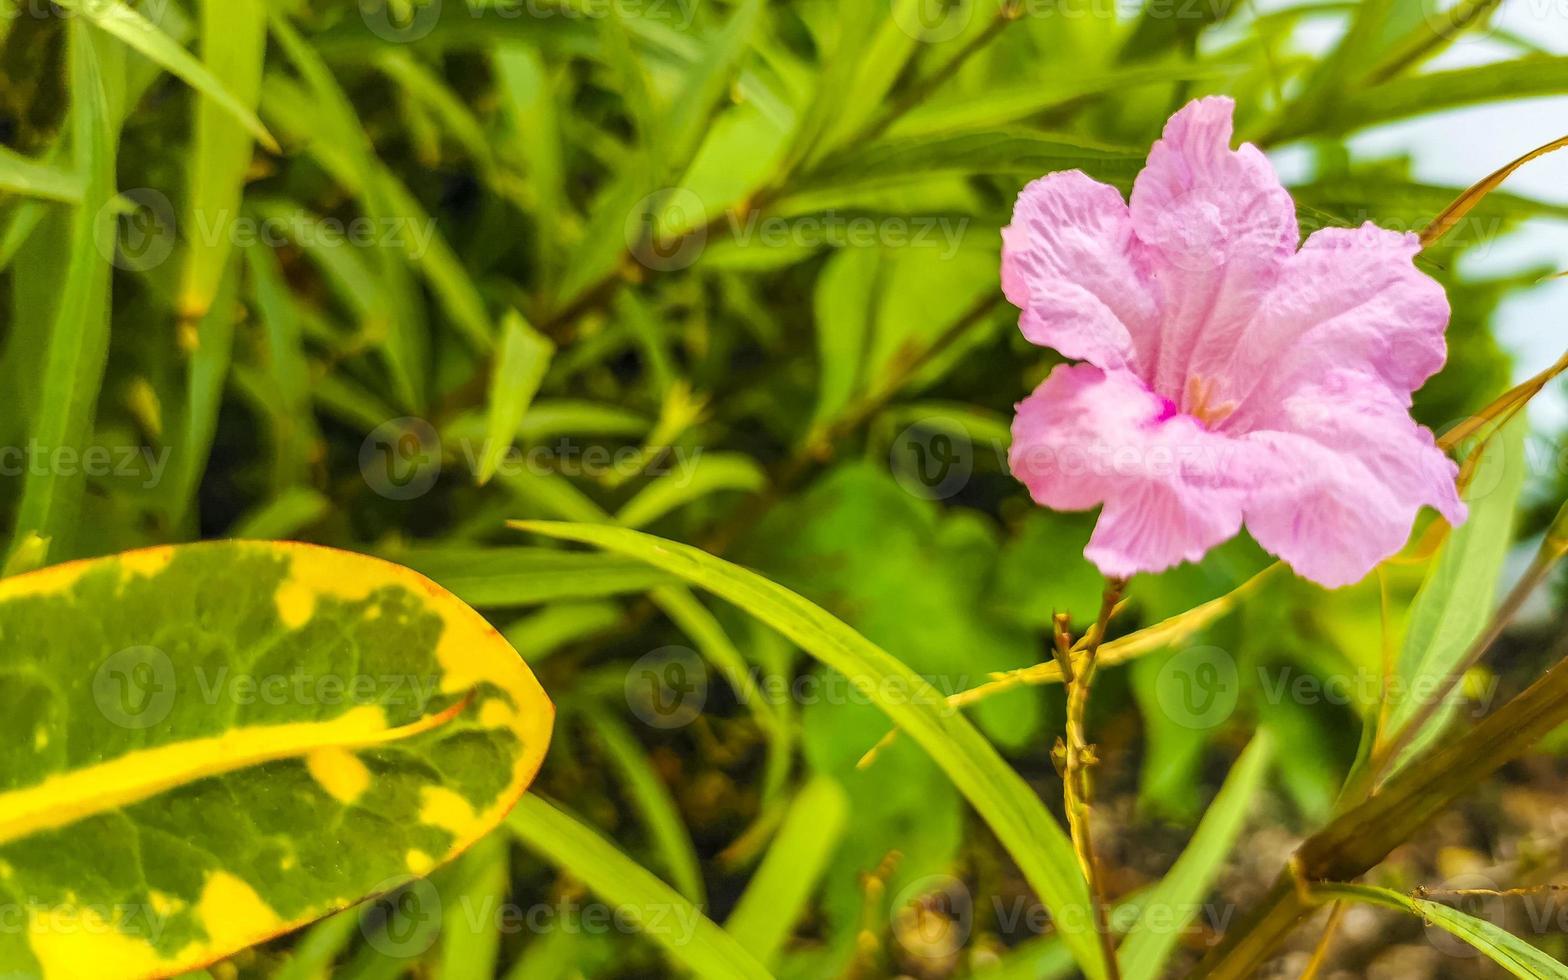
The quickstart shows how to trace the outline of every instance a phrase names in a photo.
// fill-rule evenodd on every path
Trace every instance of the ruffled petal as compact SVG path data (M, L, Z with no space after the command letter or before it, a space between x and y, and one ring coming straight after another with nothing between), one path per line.
M1153 344L1158 327L1156 303L1135 265L1132 220L1120 192L1077 171L1053 173L1026 186L1017 200L1011 224L1003 229L1002 284L1007 298L1022 310L1020 329L1031 342L1055 349L1068 358L1084 360L1106 369L1134 368Z
M1279 406L1269 429L1253 432L1245 439L1264 452L1257 462L1263 475L1245 505L1246 525L1258 543L1287 562L1300 575L1331 588L1355 583L1405 545L1420 507L1432 506L1452 524L1462 524L1467 514L1455 487L1458 468L1436 445L1432 433L1411 420L1403 395L1389 389L1380 377L1358 372L1334 371L1313 388L1296 393Z
M1190 103L1171 118L1134 185L1130 213L1160 294L1163 324L1150 376L1155 390L1192 412L1218 406L1195 404L1215 395L1214 387L1238 339L1300 241L1294 205L1264 154L1250 143L1232 150L1234 101L1213 96Z
M1253 427L1282 401L1303 388L1315 387L1331 371L1344 370L1370 375L1409 404L1409 395L1442 367L1447 356L1444 336L1451 310L1442 286L1414 266L1413 259L1421 248L1418 236L1388 231L1368 223L1357 229L1335 228L1316 231L1290 263L1236 347L1233 361L1225 373L1239 407L1225 425L1229 429Z
M1209 549L1237 534L1255 468L1245 455L1255 451L1245 443L1212 433L1191 418L1175 413L1173 404L1150 391L1145 383L1128 371L1105 371L1090 365L1061 365L1017 408L1010 454L1012 473L1028 487L1035 502L1059 510L1081 510L1104 505L1085 555L1105 574L1116 577L1163 570L1184 561L1198 561Z

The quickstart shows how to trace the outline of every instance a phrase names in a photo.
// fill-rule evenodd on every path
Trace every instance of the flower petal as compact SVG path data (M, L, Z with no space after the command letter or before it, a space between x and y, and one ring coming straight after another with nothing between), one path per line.
M1263 476L1245 506L1247 528L1263 547L1287 561L1298 574L1331 588L1358 582L1378 563L1405 545L1416 515L1424 504L1436 508L1451 524L1462 524L1467 514L1455 488L1458 468L1436 445L1432 433L1411 420L1404 398L1374 375L1335 370L1312 389L1300 391L1281 404L1269 430L1257 431L1245 438L1266 453L1259 462Z
M1158 327L1156 304L1134 264L1132 220L1120 192L1077 171L1053 173L1026 186L1018 198L1010 225L1003 229L1002 282L1006 297L1023 311L1019 328L1032 343L1053 348L1069 358L1085 360L1108 370L1135 366L1153 344Z
M1252 425L1301 388L1316 386L1330 371L1345 370L1369 374L1404 400L1442 366L1446 358L1444 334L1451 312L1442 286L1415 267L1412 261L1421 248L1418 236L1380 229L1369 222L1358 229L1334 228L1316 231L1292 260L1238 344L1232 364L1225 373L1239 407L1225 427L1234 430Z
M1237 340L1298 244L1299 234L1294 205L1264 154L1250 143L1232 150L1234 101L1213 96L1190 103L1171 118L1134 185L1130 211L1137 236L1146 248L1148 265L1161 291L1163 326L1150 376L1155 390L1194 412L1202 407L1188 403L1190 377L1210 384L1228 362Z
M1197 561L1211 548L1238 533L1253 467L1244 455L1255 450L1244 442L1211 433L1191 418L1174 413L1174 406L1129 371L1107 371L1083 364L1058 366L1034 393L1017 407L1010 458L1012 471L1041 505L1064 510L1081 510L1105 504L1085 555L1106 574L1117 577L1164 570L1182 561Z

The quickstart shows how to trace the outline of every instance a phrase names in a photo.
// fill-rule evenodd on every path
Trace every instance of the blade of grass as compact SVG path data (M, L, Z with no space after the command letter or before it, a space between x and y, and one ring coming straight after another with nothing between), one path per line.
M1273 753L1272 739L1266 728L1259 731L1238 759L1219 792L1206 811L1188 845L1160 882L1138 901L1139 915L1119 950L1118 957L1126 980L1151 980L1162 975L1162 969L1184 931L1197 914L1201 904L1222 869L1250 813Z
M593 735L603 746L643 822L669 882L686 898L699 907L705 903L705 890L699 860L690 836L685 827L675 800L628 727L618 718L601 709L591 709L586 713Z
M536 795L527 794L507 818L507 826L534 854L580 881L642 930L645 935L699 977L726 980L770 977L769 973L744 947L663 882L625 856L599 834Z
M488 483L513 445L516 434L546 374L555 351L555 345L540 334L515 310L503 317L501 342L497 357L492 367L487 428L476 477L480 486Z
M38 444L55 451L71 447L80 453L91 437L94 410L106 363L109 327L110 257L116 241L116 219L109 206L114 195L116 132L110 114L93 27L83 20L71 21L68 56L72 98L71 121L75 170L84 178L83 195L71 221L69 252L58 305L46 343L42 377L42 390L31 435ZM30 467L24 479L13 541L18 544L34 533L52 540L55 559L70 557L69 535L76 521L84 486L81 475Z
M1389 908L1419 917L1428 925L1434 925L1467 943L1514 976L1528 980L1568 980L1568 968L1535 946L1488 921L1470 916L1442 903L1413 897L1387 889L1365 885L1324 883L1311 886L1312 895L1327 900L1341 900Z
M189 166L190 189L186 240L188 244L176 306L183 321L198 322L210 309L226 269L232 246L231 224L238 215L245 179L252 157L251 132L219 104L209 99L200 99L195 108L194 144ZM201 0L201 47L203 61L217 81L252 113L258 103L266 43L266 19L264 0Z
M940 708L942 697L925 679L826 612L761 576L688 546L621 528L541 522L513 522L518 530L592 545L637 558L726 599L776 629L857 685L940 765L1001 840L1066 936L1087 975L1098 980L1107 974L1098 940L1092 933L1088 891L1065 834L1034 793L964 717Z
M194 89L230 114L244 126L271 152L280 152L278 144L243 98L237 95L190 53L140 14L120 0L58 0L61 6L78 14L187 83Z
M82 197L82 181L77 175L32 159L4 146L0 146L0 191L35 198L70 204L79 203Z
M724 925L726 931L767 965L773 967L795 926L808 909L808 905L833 856L850 817L847 794L833 779L820 775L807 783L793 799L773 842Z

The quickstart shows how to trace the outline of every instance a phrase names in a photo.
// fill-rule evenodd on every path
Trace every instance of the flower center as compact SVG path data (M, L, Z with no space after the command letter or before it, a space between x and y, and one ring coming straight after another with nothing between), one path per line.
M1211 405L1210 400L1216 397L1215 386L1207 379L1196 376L1188 377L1184 402L1184 413L1195 418L1207 428L1214 429L1235 411L1237 404L1231 400Z

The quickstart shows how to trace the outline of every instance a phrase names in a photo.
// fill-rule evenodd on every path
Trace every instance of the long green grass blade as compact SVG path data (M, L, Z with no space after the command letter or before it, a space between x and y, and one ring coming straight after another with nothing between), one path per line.
M540 334L518 313L513 311L503 319L501 343L492 370L490 385L488 421L483 449L476 477L481 486L490 480L513 445L516 434L548 370L556 347Z
M1087 975L1098 979L1107 973L1098 941L1092 932L1088 893L1067 837L1032 790L963 716L953 711L930 683L837 619L792 592L756 574L691 547L621 528L541 522L514 522L518 530L593 545L639 559L730 601L775 629L848 678L938 763L1003 843L1063 931Z
M48 396L39 398L32 438L52 452L83 452L92 436L93 417L106 362L109 329L110 259L116 246L116 219L109 205L114 195L116 130L109 111L104 79L92 27L85 21L73 21L69 36L69 71L74 102L71 111L74 167L84 180L82 199L72 219L64 280L45 350L42 389ZM70 556L69 535L78 515L84 484L78 468L29 467L15 524L15 543L34 533L55 542L51 554L58 559Z
M167 70L232 115L272 152L279 152L278 144L243 97L236 94L188 51L121 0L60 0L61 6L80 14L98 27Z
M1538 948L1488 921L1471 916L1438 902L1415 898L1388 889L1356 884L1320 883L1311 886L1312 894L1324 899L1343 900L1374 905L1410 913L1466 942L1512 975L1523 980L1565 980L1568 976L1568 968Z
M579 880L622 915L638 925L644 934L697 976L714 980L737 980L741 978L767 978L771 975L745 948L680 895L649 872L634 863L601 836L560 809L535 795L525 795L506 821L511 830L536 855Z
M1117 953L1125 980L1153 980L1161 975L1165 962L1199 909L1223 867L1251 811L1274 750L1269 731L1261 729L1237 761L1221 789L1206 812L1186 849L1158 884L1135 902L1140 914Z
M830 777L820 776L805 785L792 802L775 839L725 924L725 929L763 962L772 966L805 911L840 840L850 815L847 794Z

